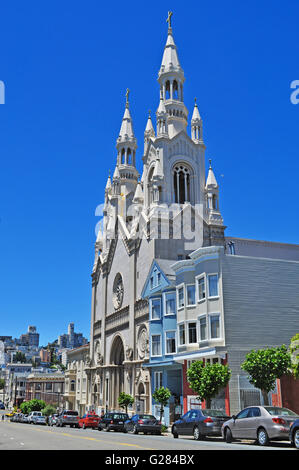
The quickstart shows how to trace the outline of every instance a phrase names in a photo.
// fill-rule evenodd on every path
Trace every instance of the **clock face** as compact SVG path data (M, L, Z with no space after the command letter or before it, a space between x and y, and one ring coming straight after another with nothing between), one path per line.
M121 306L123 301L124 293L124 289L122 277L120 273L118 273L115 278L113 286L113 302L115 309L119 309Z

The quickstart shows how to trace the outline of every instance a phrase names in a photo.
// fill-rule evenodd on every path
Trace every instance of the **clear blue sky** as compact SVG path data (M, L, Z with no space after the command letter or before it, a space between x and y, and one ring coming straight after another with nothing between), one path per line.
M155 113L159 99L157 76L167 35L167 10L173 10L173 29L180 60L185 73L185 102L191 115L195 95L203 118L207 160L212 157L216 177L221 185L220 203L228 235L293 243L299 243L298 196L299 144L299 107L290 103L290 83L298 78L299 5L297 0L212 1L99 2L95 0L42 2L29 0L2 2L0 21L0 79L6 84L6 105L0 105L0 157L1 161L0 208L0 333L17 337L26 331L29 324L36 325L44 345L66 331L69 321L75 321L75 331L82 332L89 338L91 294L91 272L94 254L96 206L101 203L109 169L113 171L116 159L116 142L124 109L126 87L131 88L130 105L139 147L139 169L143 148L143 134L149 108Z

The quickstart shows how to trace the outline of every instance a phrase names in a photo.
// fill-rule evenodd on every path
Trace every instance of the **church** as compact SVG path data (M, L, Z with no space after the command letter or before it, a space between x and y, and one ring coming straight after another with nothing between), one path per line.
M211 167L206 181L205 173L205 146L203 138L203 124L196 101L191 121L191 136L187 134L188 110L184 102L185 76L180 63L172 29L170 12L168 20L168 32L160 69L158 73L156 131L150 115L144 133L143 170L141 178L136 168L137 146L129 102L129 90L127 90L125 108L116 144L117 152L115 169L112 178L108 177L105 193L103 231L99 232L95 246L95 258L92 275L91 343L88 373L90 384L90 402L97 407L117 409L119 392L124 391L132 395L137 401L143 398L144 410L148 412L150 405L150 375L142 366L149 353L148 316L148 302L140 297L153 259L184 260L197 246L224 245L224 224L219 210L218 187ZM184 217L187 222L182 226Z
M219 187L210 161L206 172L205 150L203 122L195 99L191 121L191 136L187 131L189 113L184 101L185 76L178 55L169 12L167 36L158 77L156 124L149 115L144 133L143 170L140 176L137 170L137 142L134 132L128 89L126 94L125 109L116 143L115 169L113 175L107 179L102 227L97 236L92 274L92 294L90 348L85 364L87 380L87 408L98 410L119 410L118 397L122 391L134 397L133 411L152 413L152 384L151 357L153 348L159 349L150 334L157 322L150 308L149 296L144 295L145 284L149 291L159 284L163 275L174 289L178 312L177 321L181 324L176 336L182 336L184 323L193 339L189 344L180 340L172 352L177 354L173 359L181 368L182 391L186 387L186 397L178 397L186 412L193 400L184 378L188 361L209 355L209 359L235 363L230 389L225 392L223 403L229 413L239 409L240 401L240 365L242 357L251 348L254 327L274 294L276 281L282 285L279 275L282 266L286 269L286 263L290 263L291 273L286 289L292 284L296 296L296 283L299 279L299 246L237 239L225 239L225 228L219 206ZM251 303L260 299L258 283L245 304L244 297L248 290L238 289L241 271L243 286L247 286L247 266L251 261L259 273L266 269L273 274L273 289L264 298L265 306L256 305L254 322L247 327L245 319L249 318ZM279 301L292 302L284 309L285 315L290 312L290 323L286 317L277 320L277 334L271 331L268 345L277 345L291 337L298 325L298 312L299 298L290 297L288 292L287 300L281 295L272 313L276 316ZM269 329L265 323L265 330L260 330L259 342L255 341L253 346L264 347ZM207 298L200 297L206 292L203 279L210 283L217 294ZM233 294L227 287L233 271L235 286ZM186 305L183 298L189 292L195 305ZM234 308L238 291L238 306L245 316L240 318ZM266 258L285 260L276 265L262 261ZM237 327L242 330L242 340L234 343L239 334ZM170 349L175 343L175 334L168 342ZM150 273L154 266L162 268L156 270L155 278ZM280 321L284 329L279 331ZM194 326L188 328L190 320ZM265 282L261 276L259 283Z

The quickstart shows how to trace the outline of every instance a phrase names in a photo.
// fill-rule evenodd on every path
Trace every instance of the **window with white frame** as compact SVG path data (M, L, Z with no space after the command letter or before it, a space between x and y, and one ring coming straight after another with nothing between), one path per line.
M198 278L197 282L198 294L198 301L204 300L206 297L206 296L205 277L203 276L199 278Z
M208 275L209 294L209 297L217 297L218 295L218 274L210 274L212 275Z
M213 314L215 315L210 315L210 335L211 339L215 339L220 338L220 315L218 314Z
M165 315L172 315L176 313L176 308L175 304L176 300L175 292L168 292L170 293L165 293Z
M151 340L152 338L151 345L151 356L161 356L161 335L152 335Z
M195 305L195 285L193 284L191 285L187 285L187 306L190 306Z
M161 371L158 371L154 372L154 388L157 389L161 388L163 385L163 372Z
M166 353L167 354L172 354L176 353L176 331L174 330L170 330L172 331L166 331L165 335L166 349L165 347Z
M150 299L150 306L151 316L151 320L159 320L161 317L161 299L159 298L155 298L157 299Z
M179 343L180 345L184 345L186 343L185 330L185 324L180 324L179 327Z
M183 308L185 305L184 291L184 287L183 286L179 288L178 287L177 293L178 291L178 308Z
M202 341L206 340L207 338L207 323L206 316L203 316L199 318L199 340Z
M189 322L188 325L188 343L190 344L197 343L197 326L196 322Z

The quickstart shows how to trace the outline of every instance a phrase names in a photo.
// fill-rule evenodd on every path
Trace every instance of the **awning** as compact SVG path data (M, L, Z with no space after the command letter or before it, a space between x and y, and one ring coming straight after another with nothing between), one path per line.
M143 369L144 367L148 368L153 367L161 367L165 366L176 365L174 360L171 361L159 362L146 363L142 364Z
M215 356L216 354L216 348L211 348L200 351L194 351L192 352L179 355L177 355L174 357L174 361L177 362L182 362L185 360L196 360L205 357L211 356Z

